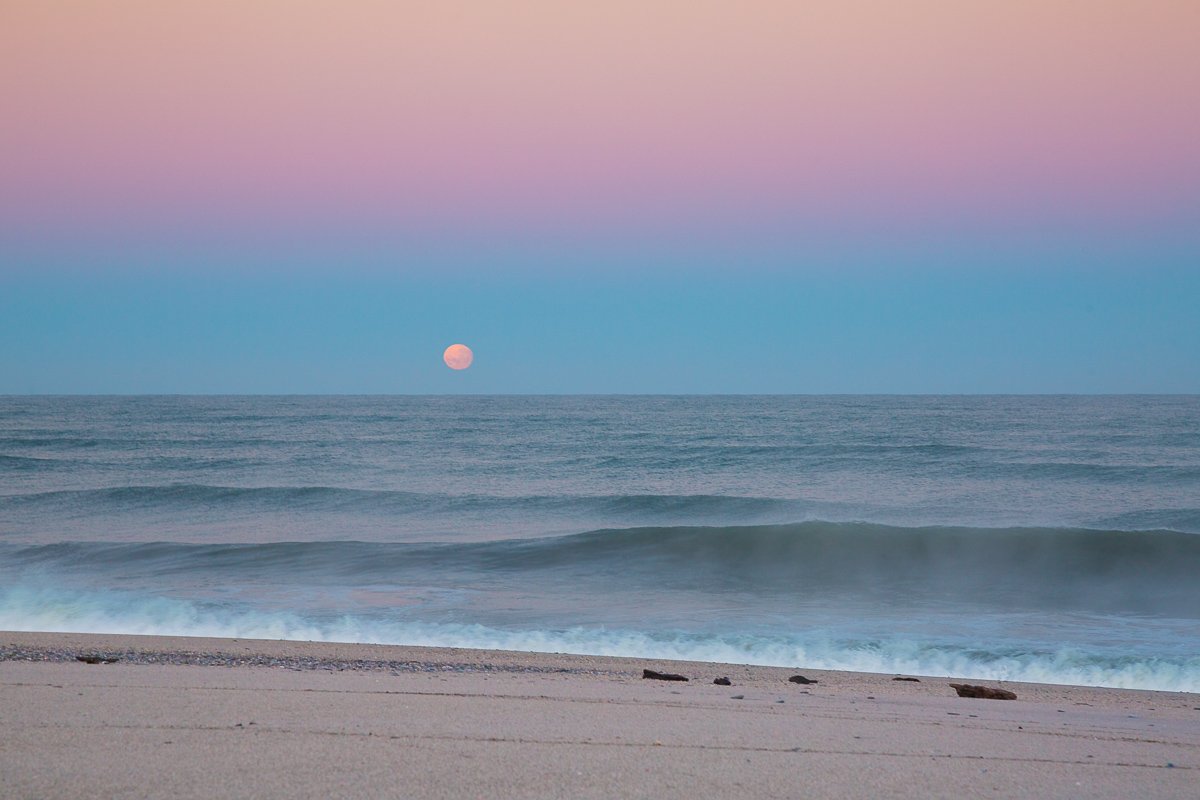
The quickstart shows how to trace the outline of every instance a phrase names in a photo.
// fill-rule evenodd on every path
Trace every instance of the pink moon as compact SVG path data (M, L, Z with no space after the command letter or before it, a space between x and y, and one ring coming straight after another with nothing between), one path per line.
M465 345L461 344L453 344L444 350L443 359L447 366L454 370L464 370L471 366L473 359L473 353L471 349Z

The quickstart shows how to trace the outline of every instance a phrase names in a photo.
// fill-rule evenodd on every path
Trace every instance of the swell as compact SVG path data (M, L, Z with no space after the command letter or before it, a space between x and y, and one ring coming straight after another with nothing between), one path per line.
M93 519L98 515L149 512L164 514L226 515L272 513L299 514L319 513L358 514L389 520L403 517L418 520L435 515L453 520L458 513L484 518L503 515L530 523L552 518L577 518L591 526L613 522L632 525L681 524L775 523L814 517L830 511L820 503L794 499L719 494L503 495L441 493L316 486L240 487L183 483L179 484L119 486L105 488L0 494L0 513L6 510L44 521L50 514ZM1142 510L1077 520L1089 527L1130 532L1157 529L1200 534L1200 508L1181 507ZM48 459L0 456L0 471L33 471L54 468L56 462Z
M381 585L420 581L467 587L482 580L518 586L534 581L547 589L607 585L617 589L792 596L805 601L850 596L888 602L980 605L1061 610L1116 611L1200 619L1200 536L1175 532L1034 528L908 528L859 523L808 522L788 525L707 527L650 527L602 530L564 536L468 543L284 542L262 544L74 543L0 548L9 570L40 569L114 579L129 575L158 580L188 578L224 581L301 581L316 584Z
M0 508L93 513L99 510L131 510L146 509L192 511L199 510L296 511L351 511L417 514L433 511L508 510L512 511L569 510L626 515L725 514L750 515L797 509L803 502L768 498L715 495L551 495L507 496L450 494L344 488L328 486L275 487L234 487L193 484L108 487L98 489L49 491L0 496Z
M32 471L49 469L53 468L60 463L59 459L28 456L16 456L4 454L0 454L0 473L7 471L17 472L22 471Z
M1192 485L1200 482L1200 467L1185 464L1145 465L1102 464L1076 461L1015 461L1011 462L964 464L960 466L964 474L980 477L1011 479L1073 480L1117 484L1145 484L1166 483Z

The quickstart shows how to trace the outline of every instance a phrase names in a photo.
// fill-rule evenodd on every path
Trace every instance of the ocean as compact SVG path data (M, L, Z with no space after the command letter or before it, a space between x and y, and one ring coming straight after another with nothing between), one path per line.
M214 636L500 648L1200 692L1200 396L259 396L37 397L0 396L0 629Z

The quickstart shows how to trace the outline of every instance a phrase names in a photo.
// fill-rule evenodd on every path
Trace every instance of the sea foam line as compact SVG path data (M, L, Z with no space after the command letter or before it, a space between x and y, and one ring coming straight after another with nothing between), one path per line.
M410 620L387 621L351 615L320 620L289 612L228 609L179 599L110 591L89 592L13 587L0 590L0 630L122 634L362 643L560 653L906 674L1171 691L1200 692L1200 656L1114 657L1077 648L1035 651L1008 646L954 645L910 639L839 639L831 635L765 636L642 631L584 627L552 629L502 629L476 624L452 624Z

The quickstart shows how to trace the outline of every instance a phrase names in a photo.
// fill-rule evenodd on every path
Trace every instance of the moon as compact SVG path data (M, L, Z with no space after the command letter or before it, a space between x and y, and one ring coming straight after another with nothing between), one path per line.
M443 359L446 365L453 370L464 370L471 366L473 359L473 352L467 345L455 343L451 345L444 350Z

